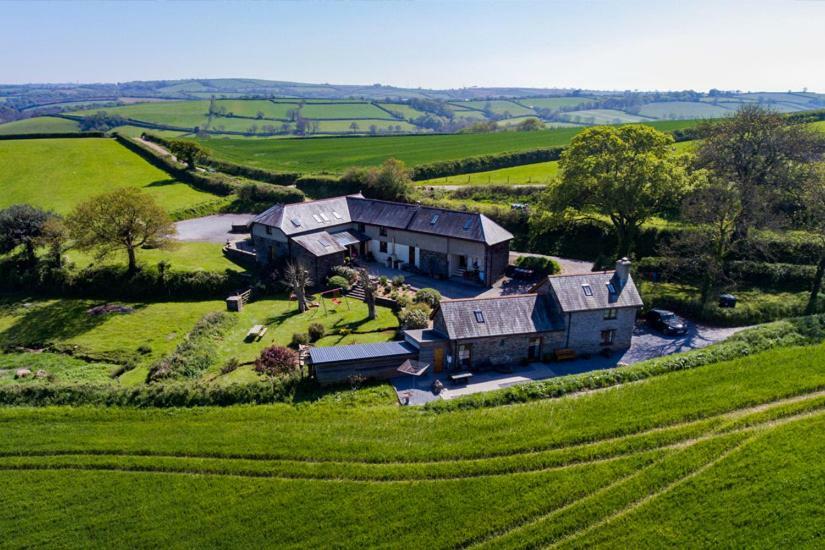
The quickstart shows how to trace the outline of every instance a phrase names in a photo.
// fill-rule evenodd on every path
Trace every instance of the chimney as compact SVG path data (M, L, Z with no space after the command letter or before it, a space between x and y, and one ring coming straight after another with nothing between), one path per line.
M621 287L623 287L627 281L630 273L631 262L626 256L616 261L615 270L615 275L619 282Z

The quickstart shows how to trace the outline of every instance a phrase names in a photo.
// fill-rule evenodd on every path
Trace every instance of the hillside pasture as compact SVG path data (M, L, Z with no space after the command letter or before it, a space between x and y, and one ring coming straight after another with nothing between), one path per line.
M321 120L328 119L356 119L360 118L377 119L393 119L393 117L381 109L370 103L352 103L342 102L340 103L323 104L309 103L305 104L301 109L301 114L304 118Z
M182 101L178 102L157 102L136 104L117 107L86 110L73 112L72 115L86 116L95 114L101 111L144 122L190 129L196 127L205 128L208 120L209 101Z
M566 121L594 124L619 124L643 122L650 121L650 118L630 114L623 111L612 109L589 109L587 110L573 111L560 114Z
M0 135L32 134L45 133L80 133L80 127L77 122L57 117L52 117L44 116L14 121L0 124Z
M492 100L490 101L476 101L456 102L451 104L458 108L465 107L469 107L480 110L484 110L489 107L490 111L495 114L500 115L507 113L514 117L519 116L531 115L535 116L536 113L531 109L518 104L513 101L505 100Z
M673 102L658 102L642 105L639 110L639 115L652 118L661 119L690 119L713 118L733 115L735 111L720 105L716 105L699 102L689 102L675 101Z
M558 173L558 161L549 161L551 162L536 163L517 166L495 170L430 179L415 182L417 185L426 186L449 185L505 185L548 184Z
M259 112L263 113L265 118L287 119L289 109L298 109L298 103L277 103L267 100L216 100L216 106L220 108L225 108L227 112L239 116L255 118Z
M144 191L170 212L188 208L219 199L214 195L200 191L174 179L113 140L102 138L67 138L63 139L11 140L0 141L0 188L4 189L0 196L0 207L24 203L66 214L78 203L95 195L123 187L136 187Z
M594 101L594 98L580 97L549 97L547 98L526 98L518 100L518 102L531 108L539 108L555 110L565 107L575 107L582 104Z
M422 116L426 116L428 113L416 109L408 105L392 103L378 103L379 106L390 111L399 113L406 119L413 119Z
M127 546L140 534L140 546L170 547L184 540L191 546L326 546L331 541L344 548L388 546L429 547L698 547L731 543L740 547L815 546L821 534L820 513L825 481L825 438L810 436L825 430L825 346L780 349L573 397L503 407L436 413L392 406L386 393L376 389L360 390L364 400L355 404L340 395L301 405L186 409L0 408L0 529L8 546Z

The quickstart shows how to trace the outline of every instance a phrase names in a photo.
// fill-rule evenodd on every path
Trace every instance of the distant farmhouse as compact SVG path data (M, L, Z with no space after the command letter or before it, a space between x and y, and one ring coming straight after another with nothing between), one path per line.
M625 349L630 346L636 316L643 303L630 274L630 263L626 258L618 261L615 270L577 275L550 276L536 285L531 294L443 301L434 313L432 329L405 330L403 342L357 345L311 349L310 357L317 379L324 384L342 382L355 374L371 378L387 378L398 375L397 368L405 360L412 359L431 364L435 372L475 370L549 359Z
M482 214L368 199L359 194L300 203L273 206L255 218L250 226L258 262L265 264L287 259L299 261L308 268L315 283L322 282L334 266L344 264L347 257L371 260L396 269L413 267L425 275L440 278L459 278L489 287L504 275L509 259L509 244L514 236Z

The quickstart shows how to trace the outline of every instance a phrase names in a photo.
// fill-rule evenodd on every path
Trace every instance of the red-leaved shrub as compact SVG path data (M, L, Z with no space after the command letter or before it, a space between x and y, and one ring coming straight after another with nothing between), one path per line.
M255 362L255 370L260 373L272 376L282 375L291 373L297 369L299 365L298 354L293 350L285 347L277 346L271 346L263 350Z

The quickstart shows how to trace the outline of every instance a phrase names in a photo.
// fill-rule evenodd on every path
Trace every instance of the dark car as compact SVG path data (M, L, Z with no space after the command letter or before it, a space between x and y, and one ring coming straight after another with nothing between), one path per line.
M659 309L652 309L647 314L646 318L649 326L667 335L680 335L687 333L687 322L683 319L671 311Z

